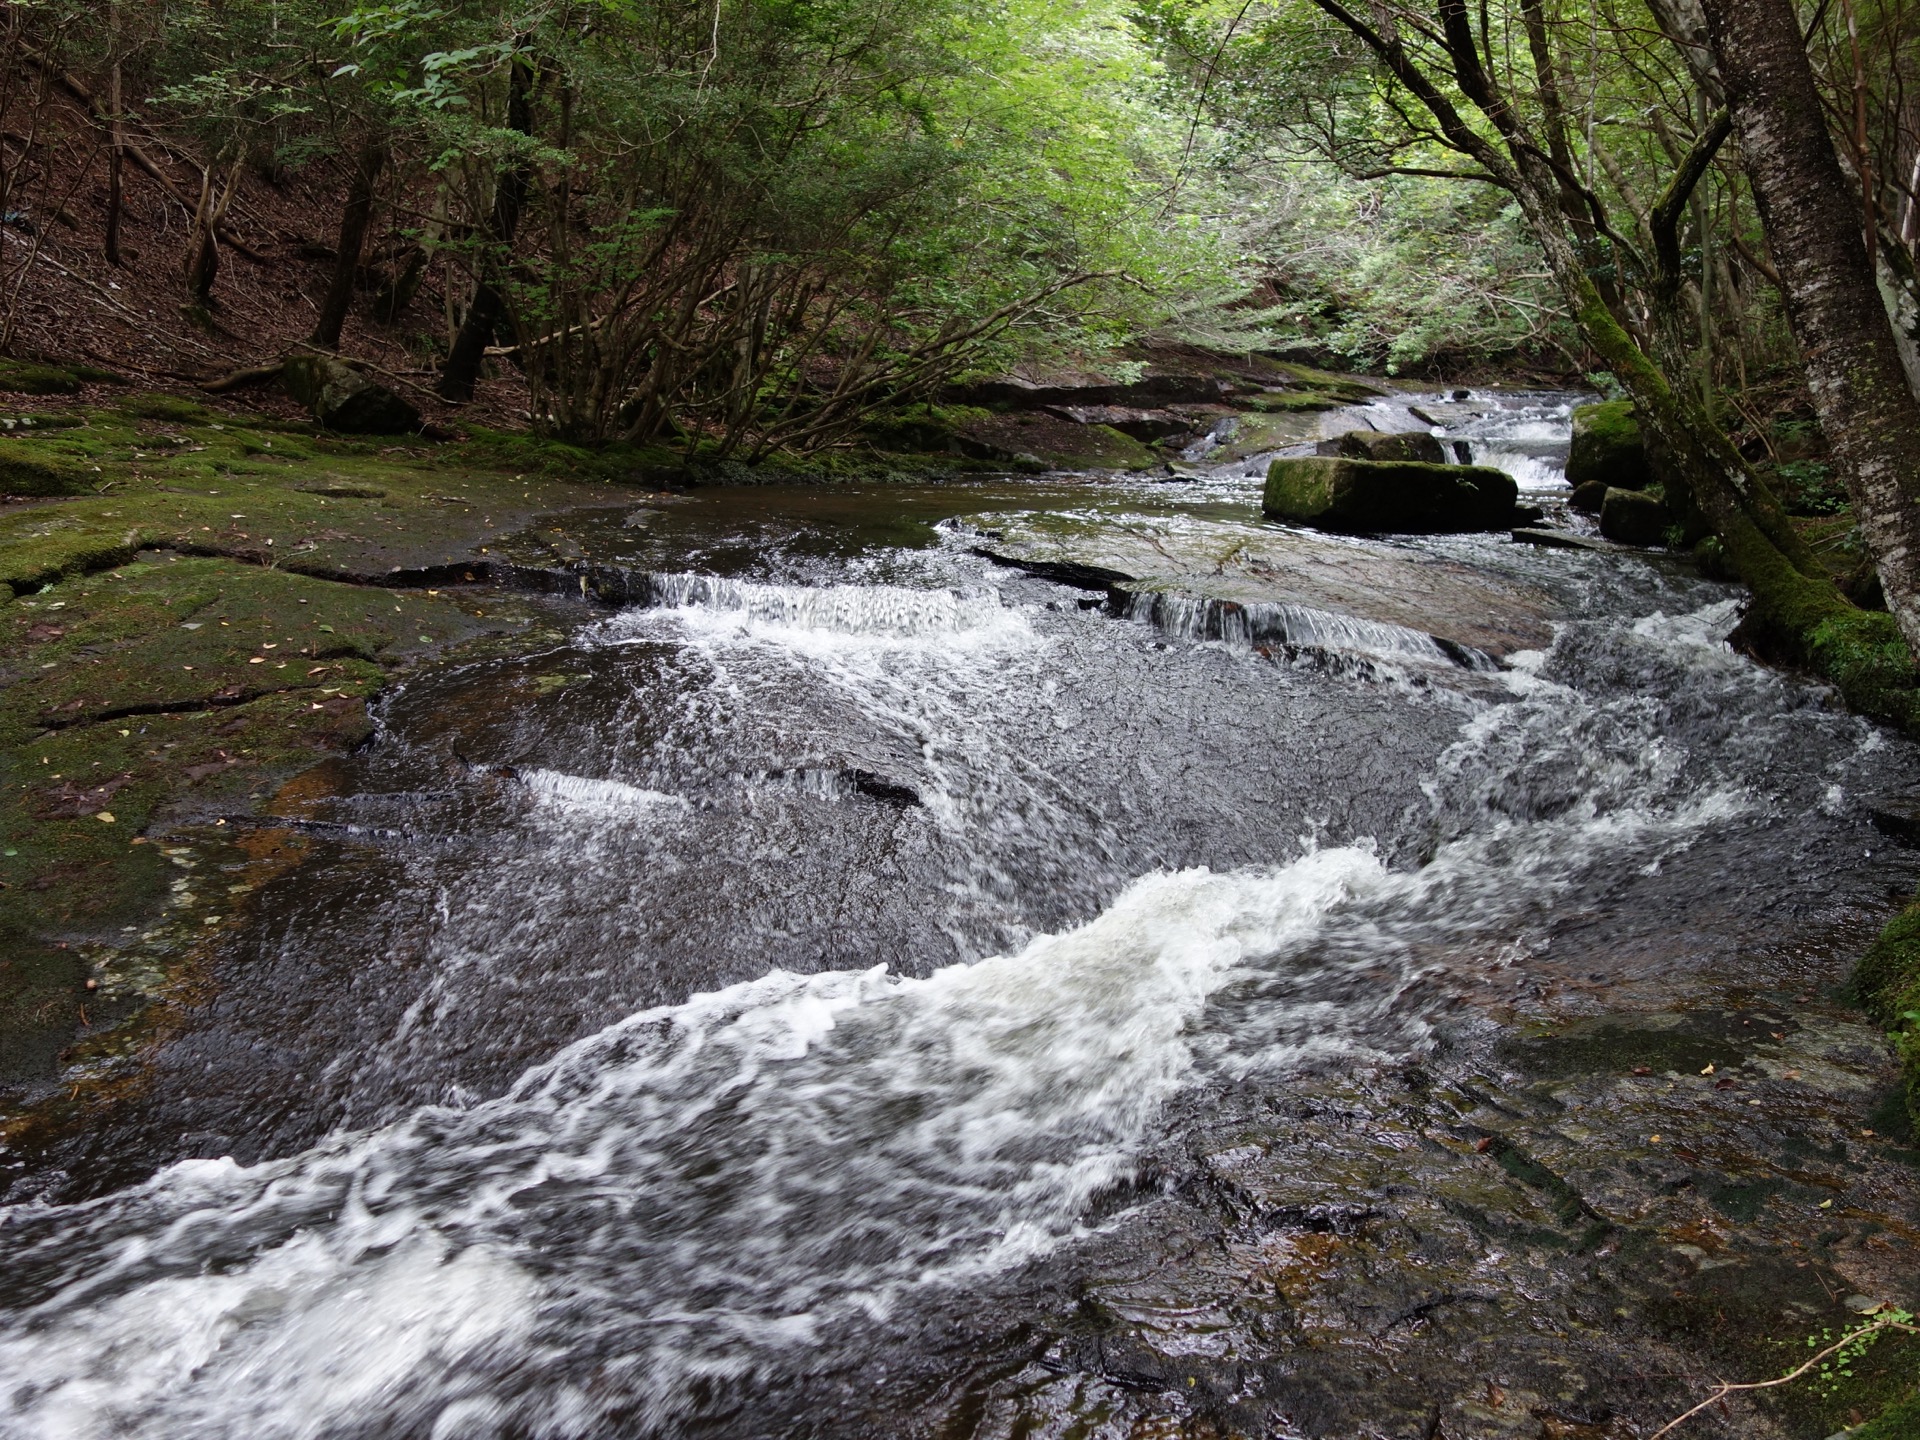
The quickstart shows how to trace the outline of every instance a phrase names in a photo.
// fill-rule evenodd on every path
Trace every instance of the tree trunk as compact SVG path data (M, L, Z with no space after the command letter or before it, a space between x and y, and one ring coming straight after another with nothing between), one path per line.
M358 155L341 216L335 270L310 341L313 345L330 351L338 348L343 325L350 307L372 212L375 183L388 161L388 148L383 136L369 141Z
M1911 649L1920 652L1920 419L1889 324L1859 222L1859 196L1848 186L1838 164L1790 0L1706 0L1707 33L1727 98L1747 174L1774 259L1787 317L1799 346L1816 411L1849 490L1857 522L1878 570L1887 603Z
M125 267L119 238L124 205L123 192L124 143L122 62L119 53L119 6L115 5L113 11L113 42L115 50L110 77L110 149L108 175L108 203L105 223L104 252L106 260L116 267Z
M490 277L492 256L481 254L475 294L454 341L436 387L441 398L461 404L472 399L486 348L506 314L505 300ZM496 187L490 237L495 248L503 249L511 244L530 184L525 166L515 163L501 175ZM507 120L509 128L532 135L531 93L532 67L524 58L515 60L510 70Z

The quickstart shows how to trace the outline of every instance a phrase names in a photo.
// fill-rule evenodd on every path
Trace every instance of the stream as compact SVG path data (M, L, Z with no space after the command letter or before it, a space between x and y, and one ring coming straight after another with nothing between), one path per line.
M1547 641L1503 656L1439 647L1410 628L1301 610L1282 644L996 563L976 552L984 516L1040 512L1182 524L1257 524L1259 460L1191 479L1049 476L918 487L711 489L554 523L593 560L647 572L651 605L574 611L562 644L420 672L380 698L375 742L287 793L249 848L202 825L170 842L182 916L237 892L248 919L116 1118L10 1169L0 1231L0 1434L9 1437L1143 1436L1618 1436L1687 1397L1705 1361L1673 1294L1744 1282L1795 1340L1828 1312L1793 1250L1817 1228L1820 1165L1847 1172L1855 1218L1813 1269L1913 1288L1916 1187L1912 1162L1857 1139L1892 1081L1883 1046L1830 995L1920 865L1870 814L1920 787L1915 750L1732 648L1739 594L1666 557L1536 549L1493 535L1332 542L1355 568L1396 553L1528 587ZM1569 396L1413 397L1481 462L1503 465L1562 522ZM1770 1411L1705 1418L1695 1435L1800 1436ZM1792 1146L1744 1221L1711 1197ZM1414 428L1405 398L1367 408L1379 428Z

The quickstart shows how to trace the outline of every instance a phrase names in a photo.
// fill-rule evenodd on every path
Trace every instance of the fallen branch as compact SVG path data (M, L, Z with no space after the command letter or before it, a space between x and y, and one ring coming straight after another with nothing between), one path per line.
M1760 1382L1735 1383L1721 1382L1715 1393L1668 1423L1650 1436L1647 1440L1660 1440L1689 1419L1735 1393L1771 1388L1786 1384L1800 1378L1839 1352L1886 1331L1896 1330L1911 1334L1920 1333L1920 1327L1899 1319L1898 1312L1877 1319L1815 1354L1795 1369L1776 1379Z

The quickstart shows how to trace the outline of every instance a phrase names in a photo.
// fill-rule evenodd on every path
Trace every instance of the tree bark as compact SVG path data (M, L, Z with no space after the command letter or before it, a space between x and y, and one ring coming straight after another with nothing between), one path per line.
M114 267L124 267L120 236L124 205L123 182L125 147L123 116L123 67L119 52L119 6L113 8L113 43L115 51L110 74L110 149L108 175L108 202L104 231L104 256Z
M1707 33L1779 280L1786 315L1799 345L1815 409L1852 499L1857 522L1876 565L1888 605L1910 647L1920 654L1920 412L1909 388L1859 223L1858 195L1848 186L1839 166L1790 0L1705 0Z
M376 137L364 146L357 158L342 211L334 273L310 343L325 350L338 350L342 328L351 304L365 239L371 220L375 183L388 161L388 148L384 137Z
M481 255L475 293L446 360L436 388L441 398L461 404L472 399L486 348L506 314L504 298L490 277L492 256ZM525 166L516 163L507 167L496 185L490 238L497 249L511 244L530 184ZM516 58L510 69L507 126L524 134L532 135L532 66L523 58Z

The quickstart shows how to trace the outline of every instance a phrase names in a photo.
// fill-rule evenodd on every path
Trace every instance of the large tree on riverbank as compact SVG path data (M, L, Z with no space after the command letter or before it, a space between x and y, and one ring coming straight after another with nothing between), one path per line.
M1910 389L1867 249L1873 217L1863 227L1860 191L1843 177L1794 9L1788 0L1704 0L1704 32L1714 62L1712 76L1724 90L1744 168L1762 219L1789 322L1800 345L1810 394L1852 496L1855 517L1875 562L1888 604L1910 645L1920 653L1920 407Z

